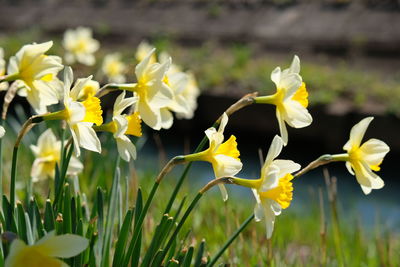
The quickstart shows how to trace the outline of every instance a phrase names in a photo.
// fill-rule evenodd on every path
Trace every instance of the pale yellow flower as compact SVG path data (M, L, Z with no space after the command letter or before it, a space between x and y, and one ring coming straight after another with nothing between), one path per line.
M390 150L389 146L381 140L375 139L370 139L361 145L361 143L365 133L370 123L373 119L373 117L368 117L362 120L351 129L349 141L344 145L343 149L347 151L348 157L347 156L346 166L349 172L355 176L362 189L365 194L369 194L374 189L381 189L384 185L384 181L376 174L372 171L380 171L380 166L385 156Z
M137 99L136 97L131 97L125 98L125 92L122 92L117 98L114 104L113 117L111 122L95 127L95 131L105 131L113 133L114 137L116 140L119 154L122 159L129 162L131 158L136 159L136 150L135 145L131 141L127 135L131 135L139 137L142 135L141 128L141 121L137 112L129 115L122 114L125 109L136 103Z
M73 80L73 75L71 67L66 67L64 73L64 110L49 114L43 116L44 120L57 120L61 119L66 121L71 132L74 142L74 152L78 157L80 154L80 146L88 150L100 153L101 151L101 144L92 126L94 124L99 125L103 124L102 111L99 98L91 96L82 101L78 101L79 95L85 85L92 77L77 81L70 91Z
M38 139L37 145L31 145L30 147L36 158L33 163L31 171L31 175L33 182L35 182L49 178L54 178L56 164L60 165L61 147L61 141L58 140L51 129L47 129ZM72 156L69 163L67 171L67 175L76 175L82 171L83 167L82 163L74 156Z
M70 29L65 32L63 42L63 46L66 51L65 55L65 59L67 63L71 64L75 62L78 62L85 65L91 66L95 64L95 58L94 53L98 50L100 46L99 42L92 37L92 30L89 28L83 27L79 27L74 30Z
M7 70L7 75L15 75L18 80L22 81L25 87L19 94L23 96L26 96L28 101L37 113L41 114L47 111L47 106L58 103L60 96L60 88L62 87L62 83L57 78L57 73L64 67L61 63L61 58L57 56L49 56L44 54L52 47L53 43L54 42L50 41L45 43L25 45L18 51L16 55L10 58Z
M269 149L268 153L261 171L261 177L258 179L252 180L233 177L232 181L237 184L251 188L253 192L257 202L254 210L255 220L260 221L264 218L266 225L266 234L268 239L271 238L273 232L275 221L275 217L281 214L282 209L285 209L289 207L293 196L293 186L291 181L293 178L292 173L300 169L300 165L290 160L280 160L275 158L280 154L284 144L283 141L279 136L275 136Z
M308 126L312 123L312 118L307 109L308 105L308 94L305 83L302 81L302 77L299 75L300 69L300 60L296 55L291 64L290 68L281 71L280 67L277 67L271 74L271 79L276 85L277 91L273 96L259 97L255 98L257 103L264 103L276 105L276 115L279 125L281 136L285 145L288 143L288 135L285 122L290 126L296 128L302 128Z
M118 84L119 88L124 90L133 91L138 99L137 103L135 106L135 111L138 112L141 118L147 125L156 130L160 130L165 124L165 119L162 115L161 110L169 105L172 100L173 96L172 90L164 83L165 74L168 70L171 63L171 58L162 64L158 63L151 63L151 59L155 51L154 48L136 67L135 72L137 79L137 83L125 84Z
M124 75L127 69L127 68L126 64L122 62L121 58L121 54L117 53L113 53L105 56L103 62L102 67L102 71L107 77L109 81L109 82L120 83L124 83L126 80Z
M216 178L228 177L236 175L242 168L242 164L239 158L240 153L237 147L236 137L233 135L226 141L224 143L224 137L223 133L228 121L228 117L225 112L222 117L220 125L218 131L213 127L209 128L205 132L209 140L209 147L207 150L197 153L184 156L186 161L206 161L211 163L214 171L215 177ZM224 186L219 184L223 198L225 201L228 199L228 195Z
M27 245L22 241L18 239L14 240L11 244L9 253L5 261L5 267L21 267L25 266L34 267L62 267L69 266L64 262L56 258L70 258L75 256L84 251L88 247L89 243L87 239L77 235L67 234L56 236L55 237L54 232L50 232L45 236L33 245Z

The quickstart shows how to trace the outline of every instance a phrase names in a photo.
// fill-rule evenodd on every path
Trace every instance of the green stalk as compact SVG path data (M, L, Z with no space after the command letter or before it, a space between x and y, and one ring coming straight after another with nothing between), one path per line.
M213 257L207 265L207 267L209 267L213 266L222 255L225 251L231 244L239 235L247 226L254 218L254 214L253 214L247 218L242 224L235 232L227 241L214 257Z
M0 138L0 195L1 197L3 194L2 190L3 186L2 186L3 184L3 139L5 138ZM0 124L3 128L5 123L5 121L4 120L0 118ZM1 207L2 203L2 199L0 196L0 207Z
M35 124L43 121L43 117L36 115L38 116L33 116L28 119L24 124L21 129L18 135L14 146L12 160L12 164L10 182L10 200L11 210L14 211L15 205L15 183L16 177L17 159L18 151L20 143L25 135Z

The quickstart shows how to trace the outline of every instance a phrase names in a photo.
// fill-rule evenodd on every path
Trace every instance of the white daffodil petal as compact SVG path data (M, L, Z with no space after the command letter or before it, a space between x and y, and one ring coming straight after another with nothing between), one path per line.
M360 147L361 142L368 127L371 122L374 118L372 117L367 117L352 127L350 134L350 137L349 142L347 142L343 149L348 151L353 147Z
M379 165L382 161L385 156L390 150L389 146L387 144L380 140L376 139L371 139L361 145L360 150L363 155L363 160L364 160L370 165Z
M225 202L227 201L229 196L228 195L226 188L223 184L218 184L224 203Z
M262 168L264 171L281 152L284 144L282 138L276 135L277 136L274 136L273 140L269 149L264 163Z
M259 189L260 192L265 192L272 189L277 187L279 183L279 178L282 178L278 176L279 172L279 168L273 164L272 163L269 167L264 170L262 170L262 174L261 179L262 177L262 183L260 188Z
M286 126L283 118L281 114L281 113L277 107L276 111L276 115L278 122L281 136L283 143L284 146L286 146L288 142L288 134Z
M271 79L275 84L278 88L280 82L281 76L281 71L280 67L278 67L274 69L271 74Z
M161 110L160 108L161 120L161 127L164 129L170 129L173 124L173 116L171 112L166 108L162 108Z
M132 155L133 160L134 159L136 159L136 149L134 145L128 137L124 135L119 138L116 138L117 146L119 154L123 160L129 162Z
M214 156L214 158L216 162L217 163L213 164L214 171L216 178L227 177L233 176L237 174L242 168L243 165L240 160L235 158L231 157L221 154Z
M69 258L77 255L86 249L89 243L87 239L77 235L67 234L63 234L65 235L52 236L43 241L39 241L35 246L44 254L51 257Z
M101 144L96 134L96 133L92 127L91 123L77 123L76 126L75 131L77 135L79 142L79 146L91 151L101 153Z
M285 109L284 118L284 119L291 127L296 128L303 128L309 126L312 122L312 117L309 113L307 109L300 104L299 102L292 100L288 100L284 102Z
M281 178L287 174L292 173L301 169L301 165L294 162L295 161L287 160L279 160L279 159L273 161L273 165L278 167L279 171L278 173L278 177Z

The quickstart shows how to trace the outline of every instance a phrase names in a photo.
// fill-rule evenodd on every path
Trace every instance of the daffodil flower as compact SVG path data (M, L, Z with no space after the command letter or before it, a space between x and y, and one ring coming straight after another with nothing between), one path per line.
M213 168L216 179L224 177L235 176L242 168L242 164L239 158L240 153L237 147L236 137L233 135L226 141L224 143L224 137L223 133L228 121L228 117L225 112L222 117L220 125L218 131L213 127L206 130L205 133L209 140L209 148L204 151L197 153L184 156L186 161L206 161L211 163ZM228 194L223 184L219 184L224 201L228 200Z
M117 86L121 89L135 92L135 96L139 99L135 107L135 111L138 112L141 118L147 125L156 130L160 130L166 123L165 120L170 118L165 118L161 112L161 109L168 106L172 100L173 96L173 92L164 82L165 75L171 63L171 58L162 64L158 63L151 63L151 59L155 51L154 48L136 67L135 72L137 79L137 83L129 84L121 84Z
M37 145L31 145L30 147L36 158L33 163L31 171L31 176L34 183L40 180L43 180L49 177L54 178L56 164L60 164L61 146L61 141L58 140L51 129L47 129L38 139ZM72 156L69 163L67 171L67 175L76 175L81 172L83 168L82 164L76 157Z
M54 232L50 232L45 236L33 245L27 245L21 240L17 239L12 242L9 253L5 261L5 267L19 267L23 266L36 267L40 267L44 266L49 267L62 267L69 266L63 261L56 258L70 258L75 256L84 251L88 246L89 242L87 239L77 235L67 234L56 236L55 237Z
M126 79L125 78L124 74L125 74L127 68L126 64L121 61L121 54L117 53L113 53L105 56L103 62L102 67L102 71L108 78L109 82L118 83L124 83Z
M91 96L81 102L78 101L79 95L84 85L92 78L90 77L76 82L70 91L73 79L72 69L69 67L64 70L64 110L44 115L43 120L57 120L61 119L66 121L73 137L76 157L80 155L80 146L88 150L100 153L101 151L101 145L96 133L92 127L93 124L100 125L103 123L102 112L99 99L97 97Z
M373 117L368 117L362 120L351 129L349 141L344 145L343 149L347 151L347 155L345 155L344 160L346 160L346 167L351 174L356 176L356 178L362 189L365 194L369 194L374 189L379 189L384 186L384 182L374 171L380 171L380 166L385 156L390 150L389 146L381 140L375 139L370 139L361 145L361 143L365 133L370 123L373 119Z
M256 97L256 103L264 103L276 105L276 115L279 125L280 133L285 145L288 143L288 134L285 122L290 126L296 128L302 128L308 126L312 123L312 118L307 109L308 105L308 94L305 83L302 81L302 77L299 75L300 69L300 61L296 55L291 64L290 68L281 71L280 67L277 67L271 74L271 79L276 85L277 90L275 94L271 96Z
M122 159L129 162L131 158L136 159L136 150L135 146L131 141L127 135L131 135L139 137L142 135L141 128L141 121L137 112L129 115L123 114L122 113L125 109L132 105L136 103L137 99L136 97L131 97L125 98L125 92L122 92L117 98L114 104L113 117L112 121L106 124L99 126L93 128L97 131L105 131L113 133L115 139L116 139L118 151Z
M191 119L197 106L197 99L200 93L196 80L193 74L189 72L187 73L183 72L180 67L175 64L171 64L165 76L164 81L173 91L173 98L170 104L161 111L164 123L162 127L166 129L171 127L173 122L173 117L171 111L176 113L177 117L180 118ZM141 42L137 50L136 57L140 61L154 48L146 42ZM170 57L166 52L161 52L159 58L161 63L168 61ZM156 61L156 57L154 53L154 57L150 59L151 63Z
M94 65L96 60L93 54L98 50L100 46L99 42L92 37L92 29L83 27L79 27L74 30L70 29L65 32L63 42L63 46L66 51L65 55L65 59L68 64L71 64L77 61L82 64L90 66Z
M40 114L47 111L47 106L58 103L60 96L60 92L58 88L61 88L61 82L56 78L57 74L63 67L61 63L61 58L57 56L49 56L44 54L52 47L53 43L54 42L51 41L39 44L32 44L23 46L16 54L16 55L10 58L7 70L8 77L13 80L18 80L23 81L24 89L21 89L19 95L26 96L28 101L35 111Z
M266 225L266 234L268 239L271 238L274 229L275 217L281 214L282 209L285 209L289 207L293 196L293 186L291 181L293 178L292 173L300 169L300 165L290 160L281 160L276 158L280 153L284 144L280 136L275 136L270 147L261 171L261 178L252 180L232 177L232 181L236 184L251 188L254 194L257 203L254 210L255 220L260 221L264 218Z

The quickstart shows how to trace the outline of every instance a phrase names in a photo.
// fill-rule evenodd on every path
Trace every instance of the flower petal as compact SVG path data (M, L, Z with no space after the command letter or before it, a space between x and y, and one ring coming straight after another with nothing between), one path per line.
M362 120L358 123L352 127L350 134L350 138L348 142L344 145L343 149L347 151L354 147L358 148L359 147L366 131L369 125L374 118L372 117L367 117Z
M38 249L45 255L52 257L69 258L77 255L85 250L88 246L89 242L87 239L80 236L71 234L67 234L55 236L49 233L50 237L46 238L43 240L39 240L34 246Z

